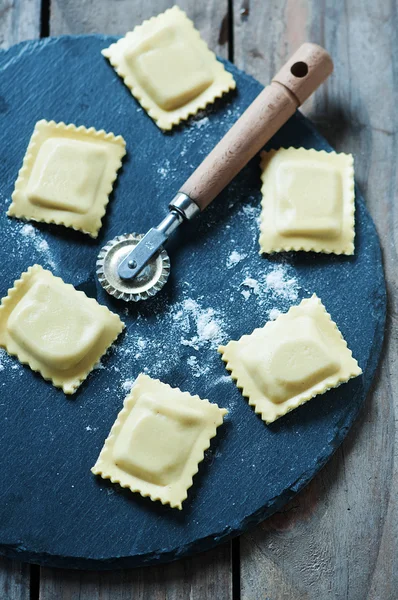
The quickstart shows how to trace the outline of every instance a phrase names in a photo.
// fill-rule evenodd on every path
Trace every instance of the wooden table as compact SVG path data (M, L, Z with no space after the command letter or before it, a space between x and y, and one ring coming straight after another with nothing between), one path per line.
M296 48L306 40L318 42L329 50L335 60L335 73L328 82L303 109L337 151L353 152L356 163L356 177L381 237L389 295L389 309L383 357L373 389L359 418L343 445L324 469L285 509L249 533L210 552L165 566L107 573L54 570L0 559L0 600L186 600L320 600L398 600L398 502L394 494L398 492L397 438L395 428L398 394L396 389L397 323L397 209L394 204L398 190L398 112L395 105L398 95L398 8L396 0L205 0L179 0L179 4L193 20L212 49L265 83ZM93 33L123 34L146 18L162 11L174 3L169 0L0 0L0 46L7 47L22 40L51 35Z

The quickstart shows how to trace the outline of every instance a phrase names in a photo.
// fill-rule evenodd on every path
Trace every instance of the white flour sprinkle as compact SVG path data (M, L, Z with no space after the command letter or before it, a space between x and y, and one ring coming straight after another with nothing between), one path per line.
M138 338L137 343L138 348L142 349L141 350L145 349L147 345L147 341L146 340L142 338Z
M202 364L200 356L195 356L194 352L176 348L176 344L195 350L215 348L227 338L226 325L221 315L215 309L204 306L202 298L195 300L189 297L174 304L162 317L162 326L155 332L150 332L148 338L126 332L122 345L115 344L114 351L118 357L117 365L113 364L110 368L118 374L120 388L126 393L130 391L136 377L140 371L153 377L163 379L171 370L176 368L176 357L181 353L182 357L191 373L195 377L199 377L209 373L210 368L206 363Z
M243 204L241 209L245 216L250 217L257 217L256 220L259 223L261 211L261 207L248 204Z
M188 357L187 362L188 365L191 369L193 376L198 378L203 374L205 374L209 372L209 366L207 366L199 364L197 357L194 355L192 355Z
M39 230L35 229L31 224L27 223L20 228L19 232L24 240L24 245L32 242L35 250L41 254L42 254L45 261L51 268L56 269L56 265L54 260L48 243L42 236Z
M239 286L244 288L241 292L246 300L253 294L258 297L258 301L261 306L267 298L271 297L291 302L297 301L298 296L299 286L298 282L294 277L290 277L286 269L282 266L276 266L273 270L266 274L259 280L250 277L246 277Z
M40 241L37 246L39 250L43 252L47 252L49 250L49 246L46 240L45 241L44 239Z
M199 120L195 120L194 119L193 124L196 128L200 129L203 127L207 126L209 122L209 118L206 116Z
M167 159L165 159L164 164L163 166L159 167L157 171L158 175L162 178L166 178L169 174L170 170L170 161Z
M135 382L135 379L130 379L125 381L120 385L125 393L129 393L131 390Z
M260 285L258 281L258 280L248 277L246 277L244 281L241 284L241 286L245 286L247 287L257 295L259 295L260 291Z
M293 301L297 300L298 294L298 281L294 278L287 278L286 270L281 267L279 267L267 274L265 281L268 288L276 295L289 300Z
M35 230L33 226L29 224L25 224L21 229L20 233L25 237L35 237Z
M101 360L100 360L94 365L93 370L100 370L105 369L105 367L101 362Z
M17 360L6 353L5 349L0 349L0 371L2 371L7 368L12 368L10 369L15 370L19 369L22 372L23 368L22 365L18 362L15 361Z
M196 334L190 339L181 338L182 345L190 346L197 350L205 345L210 345L210 347L217 347L223 340L225 336L222 319L217 316L214 308L202 308L197 301L190 298L182 302L183 308L181 316L184 320L184 311L189 315L194 322L196 329Z
M268 316L269 320L273 321L273 320L277 319L277 318L281 313L282 315L281 311L275 308L274 308L269 311Z
M223 383L233 383L233 382L232 378L228 375L223 375L221 376L215 380L214 381L214 385L220 384Z
M231 269L232 268L247 257L247 254L237 252L236 250L233 250L227 259L226 263L227 269Z

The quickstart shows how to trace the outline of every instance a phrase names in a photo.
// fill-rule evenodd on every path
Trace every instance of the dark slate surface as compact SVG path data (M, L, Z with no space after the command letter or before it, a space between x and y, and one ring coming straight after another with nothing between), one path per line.
M165 561L212 546L250 527L278 509L311 479L342 441L362 404L374 373L382 343L385 310L385 290L378 236L357 190L356 254L353 258L310 254L295 254L268 259L259 256L257 243L260 190L258 158L252 161L206 213L179 233L169 247L172 264L172 278L159 297L141 306L125 306L109 298L94 279L96 252L105 241L118 234L133 231L144 232L164 216L166 204L186 178L261 90L261 84L227 63L237 80L238 89L199 118L165 136L146 116L100 53L114 38L99 36L51 39L22 44L0 54L0 158L1 296L26 267L36 261L120 313L127 324L126 334L74 397L67 397L4 353L0 354L1 426L0 550L6 555L44 564L81 568L111 568ZM241 283L248 277L261 282L275 268L296 281L298 301L316 291L339 326L365 375L318 398L267 428L228 379L222 363L210 342L196 339L195 313L187 299L197 301L202 318L210 307L220 328L220 339L237 338L265 322L271 309L286 310L293 302L294 290L279 292L264 285L252 291ZM231 411L200 468L181 513L91 476L90 470L126 395L122 384L144 370L166 382L216 402ZM57 226L39 225L23 229L20 221L8 219L5 213L33 126L41 118L85 124L124 135L128 152L98 241ZM275 136L271 146L301 146L330 150L330 146L299 113ZM233 250L248 256L228 269L226 264Z

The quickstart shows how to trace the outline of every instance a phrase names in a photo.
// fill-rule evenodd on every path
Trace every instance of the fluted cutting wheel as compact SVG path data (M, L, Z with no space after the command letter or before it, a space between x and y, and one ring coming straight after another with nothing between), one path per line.
M170 261L167 252L163 249L151 259L141 272L131 281L121 279L118 274L118 267L121 262L133 249L144 236L141 234L132 233L118 236L106 244L99 253L96 265L96 270L99 281L102 286L110 295L122 300L135 302L147 299L159 292L167 281L170 271Z

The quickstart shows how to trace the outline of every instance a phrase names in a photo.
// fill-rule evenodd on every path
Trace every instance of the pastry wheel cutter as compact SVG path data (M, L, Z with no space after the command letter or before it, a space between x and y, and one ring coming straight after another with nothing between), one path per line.
M328 53L319 45L304 43L293 55L275 76L267 87L260 93L232 127L192 174L169 204L169 213L158 226L153 228L145 235L132 233L118 236L109 242L101 249L97 261L97 273L100 283L109 294L126 301L140 301L154 296L167 281L170 271L170 261L164 246L171 234L185 221L191 219L206 208L248 162L295 112L298 107L306 100L333 71L333 63Z

